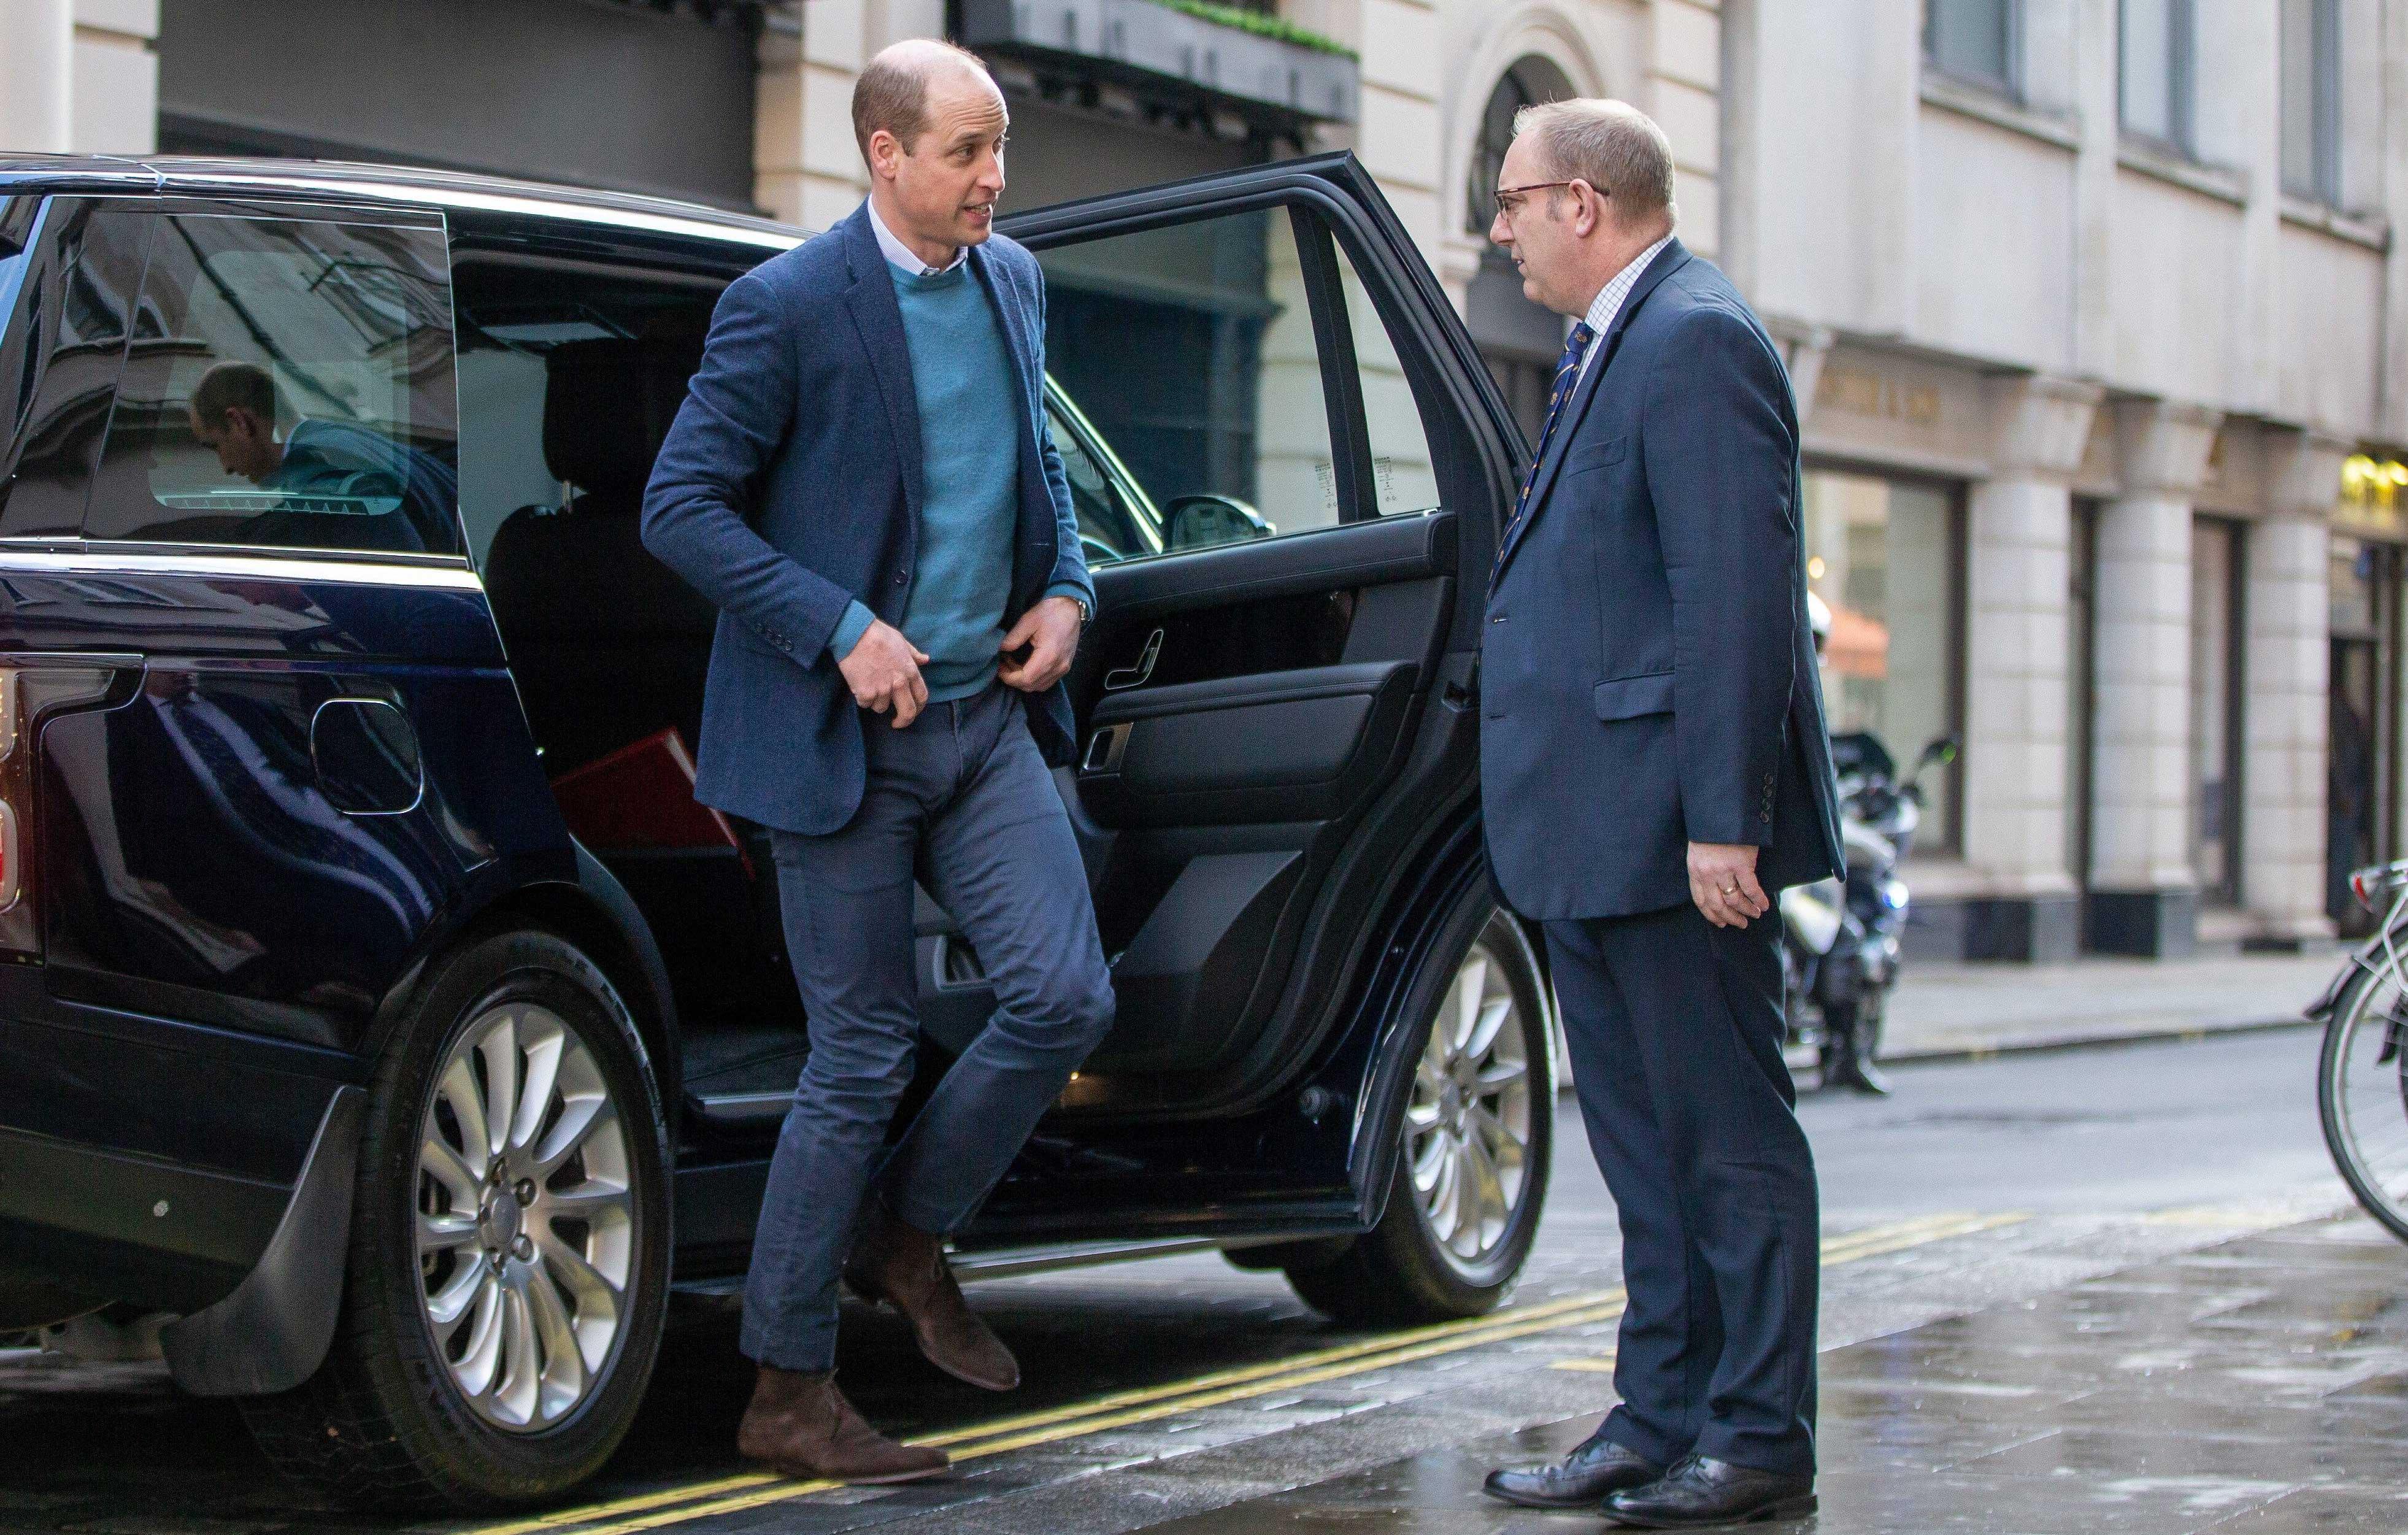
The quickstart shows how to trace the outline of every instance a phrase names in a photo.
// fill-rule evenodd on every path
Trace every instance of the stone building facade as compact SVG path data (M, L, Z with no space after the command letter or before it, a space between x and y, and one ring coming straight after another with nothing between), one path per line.
M1010 204L1021 207L1326 149L1351 148L1372 168L1531 425L1562 333L1485 247L1483 198L1515 104L1573 93L1629 98L1663 122L1678 150L1683 237L1731 271L1786 349L1804 422L1812 581L1836 610L1826 676L1838 727L1872 731L1906 761L1931 737L1956 737L1962 754L1923 773L1932 810L1913 868L1925 952L2024 959L2316 940L2350 915L2337 879L2353 863L2402 853L2401 650L2408 519L2408 268L2394 228L2408 201L2408 0L1251 0L1229 11L1130 0L0 0L0 146L110 151L282 152L398 159L672 194L824 226L862 195L847 105L861 63L896 37L953 35L988 57L1014 107Z

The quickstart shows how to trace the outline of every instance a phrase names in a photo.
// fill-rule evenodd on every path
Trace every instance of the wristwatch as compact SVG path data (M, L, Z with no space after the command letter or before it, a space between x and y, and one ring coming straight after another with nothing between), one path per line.
M1074 596L1070 597L1078 610L1082 629L1092 618L1092 611L1088 604L1083 598Z

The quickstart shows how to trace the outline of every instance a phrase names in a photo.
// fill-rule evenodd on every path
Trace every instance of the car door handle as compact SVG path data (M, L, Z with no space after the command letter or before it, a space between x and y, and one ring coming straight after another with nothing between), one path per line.
M1102 685L1107 692L1124 690L1140 685L1149 680L1154 668L1164 639L1164 630L1157 627L1149 633L1135 667L1108 670Z

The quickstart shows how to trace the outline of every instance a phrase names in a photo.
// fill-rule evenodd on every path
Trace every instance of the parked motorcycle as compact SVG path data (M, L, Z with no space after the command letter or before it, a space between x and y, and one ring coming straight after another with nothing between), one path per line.
M1889 996L1896 983L1911 894L1899 871L1912 846L1926 799L1918 781L1924 768L1955 761L1958 744L1953 736L1929 741L1903 780L1887 748L1870 731L1834 735L1830 745L1840 800L1845 868L1844 875L1781 893L1784 1011L1788 1044L1816 1049L1822 1083L1876 1095L1890 1091L1876 1064ZM1828 610L1817 599L1809 599L1818 653L1829 629Z

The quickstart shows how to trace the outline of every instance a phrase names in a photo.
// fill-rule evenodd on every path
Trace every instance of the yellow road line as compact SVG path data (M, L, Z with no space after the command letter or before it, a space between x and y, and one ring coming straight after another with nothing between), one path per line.
M1060 1407L911 1438L909 1443L952 1447L958 1462L1152 1421L1473 1348L1483 1344L1616 1319L1624 1307L1625 1292L1615 1289L1584 1294L1497 1315L1431 1325L1154 1386L1115 1393ZM471 1535L530 1535L574 1530L580 1535L625 1535L800 1498L842 1485L832 1481L796 1481L757 1471L571 1508L475 1529ZM1847 1233L1825 1241L1821 1256L1826 1266L1856 1261L2019 1222L2026 1216L1945 1212ZM1595 1368L1584 1361L1557 1361L1558 1368Z

